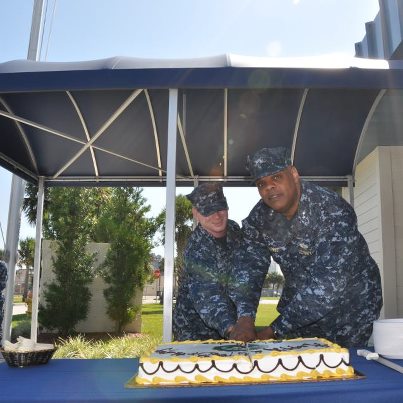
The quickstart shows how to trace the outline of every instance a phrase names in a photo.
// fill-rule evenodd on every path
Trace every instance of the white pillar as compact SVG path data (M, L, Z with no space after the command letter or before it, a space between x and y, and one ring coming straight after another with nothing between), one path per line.
M347 179L348 181L349 197L349 201L350 205L354 208L354 180L353 176L349 175L348 175Z
M168 130L167 171L166 196L166 212L165 235L164 270L163 326L163 341L168 342L172 340L172 318L173 296L174 264L175 221L175 200L176 178L176 155L177 133L178 89L169 89L169 96Z
M15 267L17 262L19 233L20 229L21 216L25 185L25 181L13 174L12 178L9 207L6 241L5 260L8 270L8 277L5 300L5 309L3 325L3 340L10 340L11 336L12 313L13 309L14 284L15 282Z
M37 208L36 233L35 247L34 264L33 284L32 295L32 306L31 329L31 341L37 342L38 315L39 295L40 266L41 260L41 242L42 226L43 218L44 196L44 178L40 176L38 185Z

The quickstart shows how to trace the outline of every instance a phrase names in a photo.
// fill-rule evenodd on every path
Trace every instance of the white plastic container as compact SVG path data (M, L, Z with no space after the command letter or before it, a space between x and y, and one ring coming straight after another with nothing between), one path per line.
M382 319L374 322L373 331L374 348L376 352L386 358L395 359L403 359L403 318L399 318L395 319Z

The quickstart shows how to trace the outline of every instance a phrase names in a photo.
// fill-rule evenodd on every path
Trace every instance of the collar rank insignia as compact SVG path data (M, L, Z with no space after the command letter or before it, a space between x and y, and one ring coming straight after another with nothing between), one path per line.
M309 249L308 245L302 243L300 244L299 245L299 250L300 254L304 255L305 256L309 256L313 254L313 252Z

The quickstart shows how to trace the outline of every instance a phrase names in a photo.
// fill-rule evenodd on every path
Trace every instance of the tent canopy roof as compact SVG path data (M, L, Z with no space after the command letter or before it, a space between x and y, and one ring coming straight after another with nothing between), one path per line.
M316 59L285 60L225 55L202 59L162 60L127 58L114 58L82 62L56 63L25 61L12 61L0 64L0 165L29 180L36 181L41 175L49 185L114 185L165 186L166 174L169 89L178 88L178 133L176 167L177 184L193 185L194 180L224 180L227 185L250 186L249 174L245 167L246 156L261 148L282 145L291 148L294 163L303 177L327 184L345 185L349 176L353 175L357 163L372 147L385 142L378 133L391 119L396 123L389 129L387 142L399 144L401 136L390 134L398 126L401 113L390 116L390 106L403 106L400 93L403 88L403 63L398 61L355 59L329 66ZM371 144L364 143L368 136Z

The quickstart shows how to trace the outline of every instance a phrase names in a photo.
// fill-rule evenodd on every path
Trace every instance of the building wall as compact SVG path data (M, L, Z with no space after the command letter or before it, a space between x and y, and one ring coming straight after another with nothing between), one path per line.
M403 146L398 147L389 147L391 160L392 186L393 209L394 215L394 238L395 242L394 246L395 254L395 267L396 269L395 278L397 301L396 317L403 317L403 252L402 248L403 244L403 185L402 181L403 175Z
M25 287L26 274L27 270L26 268L19 268L21 269L17 269L15 274L14 289L14 294L23 294Z
M401 249L403 237L403 185L401 180L403 172L403 147L378 147L363 160L357 167L355 178L354 205L357 214L359 228L367 241L371 254L377 262L381 272L384 301L384 306L381 316L386 318L403 317L403 253Z
M110 319L106 313L107 304L103 294L105 283L101 277L96 276L90 287L92 295L89 308L89 312L86 320L80 321L76 327L77 332L115 332L115 323ZM39 298L40 304L44 304L43 290L46 286L46 283L50 283L54 277L52 270L52 256L54 256L52 249L52 244L55 245L53 241L44 240L42 244L42 264L40 284L40 293ZM105 243L90 243L87 247L88 253L97 253L97 260L95 266L98 267L105 259L109 245ZM141 332L141 315L139 313L134 321L126 326L124 330L127 332ZM142 291L138 291L136 295L134 303L141 306L142 300Z
M143 298L148 298L146 299L154 298L154 302L159 302L159 294L160 296L163 291L164 287L164 277L162 274L160 277L156 279L151 283L149 283L144 286L143 293Z

